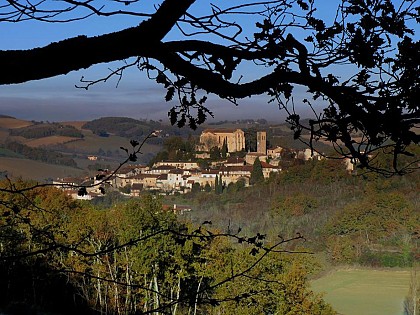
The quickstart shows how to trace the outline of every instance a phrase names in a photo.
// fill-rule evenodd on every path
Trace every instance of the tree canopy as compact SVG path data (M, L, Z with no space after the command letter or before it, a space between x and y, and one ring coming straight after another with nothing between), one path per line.
M206 105L207 95L212 94L236 104L242 99L257 95L266 95L288 114L288 119L295 131L295 137L305 141L312 148L315 141L325 140L333 143L336 150L341 156L357 159L361 166L388 175L401 174L419 167L418 157L411 153L410 145L418 145L420 136L417 131L419 121L420 71L420 44L418 37L420 8L418 0L337 0L337 7L328 18L317 9L317 2L313 0L240 0L219 5L203 0L163 0L145 4L140 0L86 1L64 0L35 2L19 0L10 0L0 8L0 22L22 22L26 20L55 23L76 22L94 17L107 19L116 15L138 17L139 25L92 37L82 35L26 50L0 50L0 84L14 84L66 74L72 71L88 68L96 64L122 60L120 67L110 72L108 76L89 80L82 78L79 87L88 89L91 85L108 80L111 76L121 77L127 67L135 67L166 88L166 102L177 98L178 102L168 113L171 122L181 127L187 125L193 128L205 121L212 113ZM314 110L314 118L304 124L295 109L297 101ZM376 164L378 153L391 154L390 165ZM298 100L294 90L299 86L306 90L308 97ZM317 112L313 106L319 103L323 104L323 109ZM302 132L309 131L309 138ZM251 66L258 70L249 71Z
M259 158L256 158L253 164L253 166L250 179L250 183L253 184L260 182L262 182L264 179L261 161L260 162Z

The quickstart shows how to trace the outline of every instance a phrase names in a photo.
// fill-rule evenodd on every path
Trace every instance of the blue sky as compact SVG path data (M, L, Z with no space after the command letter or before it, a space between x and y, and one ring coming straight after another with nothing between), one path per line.
M86 120L106 116L126 116L136 118L157 119L167 119L167 113L171 106L164 101L165 92L162 87L147 79L144 74L135 69L128 71L117 88L115 79L92 87L88 90L74 88L82 76L92 79L96 79L107 73L109 67L116 68L117 64L110 65L98 65L85 70L71 73L67 75L15 85L5 86L0 86L0 114L10 115L23 119L58 121L69 120ZM80 22L68 23L41 23L33 21L28 21L17 23L0 23L0 50L21 49L27 49L46 45L52 42L79 35L92 36L111 32L138 24L141 20L131 17L121 16L110 19L99 19L94 17ZM268 104L268 97L254 97L250 99L241 100L238 107L226 101L220 100L215 97L210 97L208 104L209 108L214 112L216 121L228 119L259 118L264 118L270 121L282 121L285 117L285 113L278 110L274 103ZM198 0L193 9L200 11L204 9L206 0ZM320 1L322 13L333 13L326 10L326 1ZM238 2L237 0L230 0L229 5ZM254 21L249 21L244 24L254 25ZM300 89L298 94L304 95L304 90ZM223 1L216 0L215 3L223 4ZM329 6L334 1L328 0ZM140 1L142 4L151 2Z

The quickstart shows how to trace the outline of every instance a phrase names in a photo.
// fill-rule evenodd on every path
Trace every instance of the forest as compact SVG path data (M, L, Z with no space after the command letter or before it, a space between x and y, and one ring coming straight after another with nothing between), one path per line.
M374 173L347 174L339 160L321 160L298 164L281 173L246 188L239 184L230 185L219 191L194 190L186 195L159 196L145 193L140 197L127 200L116 199L107 205L73 200L60 190L48 186L29 189L34 183L22 181L12 182L5 180L1 183L0 228L0 266L1 280L0 309L12 312L46 311L64 314L212 314L336 314L332 307L323 301L322 296L311 291L309 280L337 266L393 267L412 268L420 261L420 233L419 180L415 173L389 179ZM192 210L181 215L167 209L173 204L189 205ZM3 192L13 186L18 193Z
M0 304L6 312L52 311L57 313L116 314L220 314L260 314L279 311L283 314L335 314L331 307L322 301L322 297L311 292L306 285L308 276L320 268L307 252L301 238L279 239L275 242L267 242L263 233L248 237L238 231L234 233L222 231L208 226L209 222L197 225L176 216L173 212L163 210L161 198L149 194L103 210L89 204L72 200L56 188L45 187L30 190L19 195L3 194L1 210L1 285ZM27 182L17 182L15 187L22 189L32 184ZM3 182L1 186L6 187L11 183Z
M138 139L143 137L155 130L161 130L163 135L164 134L180 136L185 136L195 132L192 130L173 127L166 122L162 122L150 120L141 120L125 117L102 117L104 118L95 119L84 124L81 128L90 130L95 134L105 137L112 134L132 139ZM157 143L161 144L160 138L154 138L149 140L149 143Z
M384 178L379 175L370 173L362 173L350 175L345 171L341 160L321 160L294 165L284 171L245 189L239 185L231 184L224 189L222 194L206 194L201 192L183 196L171 196L167 198L173 202L190 205L195 210L185 215L195 223L211 219L214 225L225 229L228 225L233 229L240 228L247 233L256 233L264 231L268 240L275 240L279 234L286 238L294 236L298 233L305 236L305 246L310 250L325 258L329 266L344 264L352 264L371 267L410 267L420 259L419 244L420 229L419 180L417 174L410 174L405 177Z

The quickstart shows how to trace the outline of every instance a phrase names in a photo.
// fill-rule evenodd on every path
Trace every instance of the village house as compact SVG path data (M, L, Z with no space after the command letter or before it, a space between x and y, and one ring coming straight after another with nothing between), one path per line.
M100 196L101 196L101 194L90 191L85 194L81 195L79 194L78 190L65 190L66 194L70 196L72 199L81 200L85 200L89 201Z
M177 169L189 170L194 169L198 169L199 167L198 163L197 162L193 162L173 161L163 161L159 162L156 162L153 166L153 168L157 168L161 166L171 166Z
M182 186L184 186L184 178L183 180L184 171L180 169L173 169L175 170L171 170L167 175L168 186L173 189L177 190Z
M144 178L147 176L144 174L137 174L139 175L134 175L126 177L117 177L116 180L116 188L120 188L128 186L131 186L136 183L141 183L142 185Z
M136 197L140 196L141 193L143 189L143 184L138 183L134 183L131 187L131 190L130 195L134 197Z
M253 167L252 165L243 165L239 166L226 166L219 169L218 174L222 178L222 182L226 185L228 185L231 183L235 183L240 180L241 180L245 181L246 185L247 186L248 186Z
M280 158L281 156L281 154L284 149L282 147L278 146L276 147L271 149L267 149L267 155L268 157L273 159L276 158Z
M278 167L270 164L266 162L262 161L261 162L263 175L265 179L269 178L271 173L276 173L281 171L281 168Z
M168 182L168 174L161 174L157 177L156 182L156 189L160 191L166 192L170 190L170 188Z
M126 165L118 170L115 175L120 178L124 178L140 174L149 169L147 166L139 165Z
M255 161L257 158L261 161L266 161L268 157L267 156L266 154L257 152L248 152L245 157L245 161L247 165L253 165Z
M57 188L62 190L69 196L73 199L82 200L91 200L101 194L97 192L98 188L94 186L92 188L93 181L89 178L84 178L66 177L61 179L57 179L53 181L53 185ZM79 194L79 188L84 186L88 186L86 189L86 193L82 195Z
M191 170L187 176L184 175L186 182L185 184L188 189L192 189L193 184L196 183L200 184L203 188L205 185L205 183L203 184L201 184L202 181L205 182L207 182L202 180L202 171L195 171L191 172Z
M297 159L301 159L305 161L312 160L320 160L323 158L319 153L308 148L305 149L305 150L297 152L296 157Z
M216 176L220 175L219 174L219 170L215 170L211 169L212 170L205 170L201 172L201 176L199 176L197 181L200 185L202 187L206 186L208 184L212 187L214 187L215 183Z
M135 184L142 184L144 189L156 188L156 184L157 178L161 175L159 174L139 174L130 177L124 178L118 178L116 188L120 188L128 186L132 186Z
M144 171L145 174L167 174L172 170L176 169L176 167L171 165L159 165L161 166L154 167L148 170Z
M241 166L245 165L245 160L244 158L236 157L230 157L224 162L224 166Z
M90 180L91 179L83 178L69 177L65 177L61 179L57 178L57 179L53 181L53 185L58 188L60 188L64 190L74 190L78 187Z
M159 178L160 174L143 174L146 175L144 179L143 180L143 187L146 189L157 190L157 179Z

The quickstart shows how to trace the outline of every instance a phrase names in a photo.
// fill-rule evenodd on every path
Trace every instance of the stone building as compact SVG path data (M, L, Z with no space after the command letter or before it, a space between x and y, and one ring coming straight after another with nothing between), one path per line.
M196 150L200 151L204 151L208 152L211 148L216 147L222 148L224 141L226 141L228 152L236 152L241 151L245 149L245 135L243 130L239 129L207 129L202 132L200 139L200 143Z

